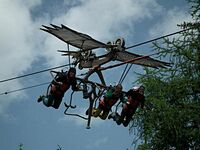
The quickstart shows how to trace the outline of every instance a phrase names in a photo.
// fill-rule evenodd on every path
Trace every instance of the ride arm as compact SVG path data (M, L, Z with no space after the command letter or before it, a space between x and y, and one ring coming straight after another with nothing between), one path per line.
M53 78L53 79L52 83L57 84L61 84L59 82L63 81L64 76L65 76L63 71L61 72L51 70L50 73ZM53 75L53 73L54 73L54 74ZM57 75L54 75L55 74Z

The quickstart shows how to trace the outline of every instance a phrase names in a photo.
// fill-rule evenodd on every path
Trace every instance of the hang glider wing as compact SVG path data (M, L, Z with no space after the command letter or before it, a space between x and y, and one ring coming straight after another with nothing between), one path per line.
M169 63L154 59L150 57L144 57L146 58L139 59L132 62L131 63L140 65L154 68L165 68L165 67L170 65ZM124 62L128 60L134 59L135 58L143 56L141 55L140 55L132 53L125 51L121 52L117 52L116 55L116 60Z
M61 27L51 24L52 27L47 27L49 26L41 25L45 28L40 28L40 29L49 33L55 36L66 43L67 43L73 46L81 49L82 50L90 50L98 48L106 48L106 44L103 43L94 39L88 35L81 33L78 32L67 27L63 25L61 25Z

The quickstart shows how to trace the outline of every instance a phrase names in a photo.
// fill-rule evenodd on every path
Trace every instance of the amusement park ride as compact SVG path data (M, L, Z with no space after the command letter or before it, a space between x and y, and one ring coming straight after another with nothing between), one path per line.
M63 56L68 56L70 64L76 67L81 70L84 68L89 69L83 78L76 78L80 85L86 88L90 89L87 99L89 99L89 107L87 111L88 116L86 117L76 114L67 113L69 108L76 108L72 104L72 96L74 92L72 92L69 105L65 103L66 109L64 113L67 115L77 116L83 119L87 120L87 128L90 128L90 124L91 120L93 106L100 97L109 86L105 82L102 72L103 70L119 66L125 64L135 64L155 68L164 68L169 65L169 63L154 59L149 56L144 56L132 53L126 51L125 42L124 38L120 38L113 42L104 43L94 39L88 35L78 32L67 27L63 25L58 26L51 24L51 26L47 26L43 25L42 30L51 34L55 36L59 39L68 44L68 50L58 50L58 52L61 52ZM102 83L98 83L88 80L93 73L97 73L97 74L101 82ZM102 48L106 49L105 54L97 56L95 52L98 48ZM111 61L117 61L122 62L115 65L104 67L101 66ZM73 46L79 49L73 51L69 50L69 45ZM71 57L75 61L70 62ZM98 89L98 92L95 91Z

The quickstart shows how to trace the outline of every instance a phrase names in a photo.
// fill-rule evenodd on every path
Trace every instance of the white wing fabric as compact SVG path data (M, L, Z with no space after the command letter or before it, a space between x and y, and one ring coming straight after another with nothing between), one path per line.
M170 65L169 63L154 59L150 57L145 57L141 59L140 59L130 62L131 63L144 66L156 68L165 68L165 67ZM128 60L130 60L140 57L142 57L142 55L140 55L132 53L125 51L121 52L116 52L116 60L124 62Z
M61 27L51 24L52 27L47 27L49 26L41 25L45 28L40 28L40 29L49 33L55 36L66 43L67 43L75 47L79 48L83 50L87 50L99 48L105 48L106 46L107 45L103 43L94 39L88 35L78 32L67 27L63 25L61 25Z

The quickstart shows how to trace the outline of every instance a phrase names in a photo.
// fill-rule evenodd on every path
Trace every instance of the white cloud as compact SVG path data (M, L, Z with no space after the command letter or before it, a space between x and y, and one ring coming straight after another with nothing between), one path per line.
M20 0L20 3L24 4L23 3L27 6L25 7L32 8L36 6L41 4L43 2L40 0L30 0L28 1Z
M136 0L123 0L125 1L117 0L100 0L102 1L94 0L86 0L80 6L74 7L69 10L67 14L65 14L62 16L53 20L53 22L60 24L62 23L65 24L69 25L71 27L81 31L81 32L85 32L99 39L103 39L112 37L115 32L122 33L128 33L128 31L134 28L133 23L141 20L147 18L151 17L152 13L154 13L160 10L160 8L158 4L157 4L155 0L142 0L144 1ZM130 28L123 28L125 24L126 25Z
M151 38L153 38L164 35L168 34L181 30L180 27L177 26L177 24L180 24L184 22L184 21L188 22L186 21L192 21L192 20L191 16L184 11L177 8L172 8L174 9L169 10L165 13L164 13L162 18L164 18L158 22L150 31L149 33Z
M42 4L40 0L25 1L19 0L12 1L10 0L0 0L0 29L1 33L0 40L1 61L0 66L1 72L0 79L5 79L22 74L27 70L31 68L31 64L36 60L40 52L47 60L50 66L66 63L67 58L59 56L61 55L55 51L58 49L66 49L66 44L52 36L39 30L41 26L42 22L50 22L48 18L38 18L35 23L31 18L30 10L36 6ZM160 9L154 0L143 0L145 1L133 0L118 1L112 0L104 0L100 1L88 0L86 1L76 1L82 5L71 7L67 13L53 19L51 23L64 24L68 25L70 27L93 36L98 39L106 42L106 40L111 39L118 35L126 35L129 31L133 31L134 27L132 23L139 21L142 19L151 17L151 15ZM13 87L20 88L23 86L17 81L11 83L10 85L6 83L2 90L13 90ZM123 27L127 25L127 29ZM21 95L21 93L17 93L15 94Z
M34 23L32 22L29 10L30 6L35 6L34 3L30 4L29 7L25 5L19 0L12 1L10 0L0 0L0 33L1 31L0 40L0 53L1 51L0 60L1 60L0 67L1 72L0 77L1 80L17 76L21 74L25 71L31 67L31 65L35 60L38 53L36 46L36 41L37 41ZM1 97L0 105L1 104L0 112L3 112L8 105L14 100L17 100L12 98L18 96L18 100L23 94L21 93L14 94L6 95L6 99ZM12 81L5 84L1 83L0 86L1 91L7 91L17 89L23 86L17 81ZM37 0L37 5L39 1Z
M134 32L134 24L148 18L151 18L153 15L161 10L161 6L156 3L156 0L123 0L125 1L117 0L87 0L83 1L79 0L78 1L74 0L69 0L75 3L79 3L81 4L74 7L70 7L66 14L64 14L59 17L53 18L51 23L58 25L63 24L73 29L78 31L89 35L98 40L102 41L106 43L107 41L114 40L118 37L121 36L125 38L133 34L130 32ZM55 49L65 49L68 47L64 43L58 42L59 40L54 37L50 35L46 35L49 36L45 40L45 44L44 49L46 52L46 57L51 60L52 64L62 63L67 62L56 53ZM68 0L64 3L70 2Z
M67 48L66 44L50 34L40 31L39 28L43 23L52 23L57 25L64 24L69 27L78 31L88 34L93 37L104 42L114 39L119 36L121 36L125 38L133 34L136 23L144 21L146 19L150 19L157 13L161 11L162 7L157 4L156 0L123 0L125 1L117 0L73 0L69 0L73 3L74 7L71 6L66 13L55 18L39 18L32 20L31 15L31 11L34 7L42 4L42 0L33 0L29 1L17 0L13 1L9 0L0 0L0 53L1 51L0 60L1 60L0 67L1 70L0 79L5 79L23 74L27 69L31 69L33 62L40 58L37 56L42 56L48 60L48 66L56 66L60 64L68 63L66 57L61 57L59 53L56 52L57 49L65 49ZM11 90L21 88L22 84L18 81L12 81L12 84L0 84L0 90L3 91ZM23 94L21 93L16 93L13 97L10 95L0 101L1 105L0 112L10 104L14 99L12 98ZM162 24L163 28L163 32L168 30L169 21ZM166 18L172 17L176 10L169 12ZM151 33L157 32L161 32L155 28ZM169 23L172 24L176 17Z
M83 2L85 1L83 0L64 0L64 4L68 6L74 6L78 5Z

